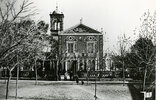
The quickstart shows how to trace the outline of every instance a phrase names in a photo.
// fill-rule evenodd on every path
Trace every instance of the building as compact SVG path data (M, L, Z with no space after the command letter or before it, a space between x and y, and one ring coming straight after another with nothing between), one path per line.
M50 22L51 26L50 27L51 35L53 40L57 41L58 45L58 51L55 58L57 62L54 64L58 66L58 73L62 73L63 74L67 72L68 73L72 72L73 74L77 74L78 71L83 71L92 70L94 71L103 69L103 34L100 32L83 24L81 19L80 23L66 30L63 29L64 18L64 14L59 12L57 7L55 11L53 11L50 15Z
M105 69L106 71L110 71L113 70L112 66L113 68L112 63L113 65L112 55L109 53L104 54L106 55L105 60L105 66L106 64Z

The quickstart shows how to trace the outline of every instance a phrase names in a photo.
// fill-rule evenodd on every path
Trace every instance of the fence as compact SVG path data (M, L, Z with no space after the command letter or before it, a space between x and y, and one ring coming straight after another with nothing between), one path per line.
M95 78L97 74L98 79L99 78L122 78L122 71L87 71L89 72L83 71L78 71L77 74L80 78L87 77L87 76L91 78ZM37 71L39 78L47 79L49 78L51 79L55 77L55 74L51 73L53 72L47 71ZM24 71L20 71L19 74L19 78L23 77L24 78L30 78L30 79L35 77L35 71L32 71L26 70ZM8 74L7 70L1 70L1 77L7 77L8 75ZM12 71L12 77L16 77L16 71ZM128 79L128 73L125 73L125 75Z
M102 78L122 78L123 76L123 72L121 71L90 71L86 72L82 71L78 71L78 76L81 77L88 77L86 76L91 77L96 77L97 74L97 77ZM129 78L130 77L128 72L125 72L126 79L127 78Z

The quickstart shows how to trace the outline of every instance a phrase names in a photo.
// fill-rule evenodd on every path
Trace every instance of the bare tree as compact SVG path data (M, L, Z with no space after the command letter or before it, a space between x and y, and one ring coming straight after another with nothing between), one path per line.
M119 46L119 50L120 60L118 60L120 64L121 62L122 66L122 70L123 80L123 85L125 85L125 60L124 59L128 51L131 41L130 42L130 37L127 38L125 34L122 35L124 36L119 37L119 42L118 40Z
M139 35L140 33L140 37L147 38L151 40L152 40L153 44L156 45L156 10L152 15L149 10L148 11L144 13L142 17L140 18L141 22L141 25L139 29L138 30Z
M11 73L14 68L20 63L22 63L26 58L27 60L28 56L21 56L25 58L24 59L22 58L19 60L18 61L14 59L17 59L17 54L22 51L23 45L23 43L25 43L28 36L32 31L34 29L33 27L29 29L24 28L19 25L20 20L24 19L31 16L35 14L34 10L31 9L34 7L30 6L34 3L33 2L29 2L29 0L25 0L21 1L13 0L12 1L8 0L1 0L0 3L0 62L5 62L5 66L6 66L9 73L7 84L6 95L6 99L8 99L9 84L11 77Z
M1 32L0 37L1 37L0 40L0 44L1 42L0 46L4 46L6 45L5 41L8 40L9 37L14 37L19 31L15 30L13 34L12 27L12 25L15 29L14 30L18 28L13 23L21 20L22 19L23 19L35 14L35 12L31 10L31 6L33 2L29 2L28 0L24 0L21 2L21 6L20 4L18 4L17 0L9 1L11 0L2 0L0 4L1 4L0 11L0 34ZM16 41L3 50L1 50L0 54L0 58L4 56L5 54L9 52L9 50L19 45L19 44L22 40L24 38L22 38L17 41ZM21 29L20 32L22 32L23 33ZM19 8L16 7L19 6Z
M139 36L138 42L137 41L136 43L137 44L133 46L133 47L135 46L135 54L138 54L135 56L137 56L140 63L138 64L142 66L140 67L143 67L144 72L143 87L143 92L145 89L146 85L146 81L151 75L154 70L155 73L155 66L154 68L155 64L156 60L155 61L156 57L156 10L153 15L152 13L151 15L150 11L148 11L143 14L144 15L140 18L141 22L141 25L139 29L138 30ZM138 44L140 43L137 43L139 42L142 43L142 47L139 46L141 45L136 45ZM154 82L153 80L153 84L154 86ZM136 50L137 48L137 52Z

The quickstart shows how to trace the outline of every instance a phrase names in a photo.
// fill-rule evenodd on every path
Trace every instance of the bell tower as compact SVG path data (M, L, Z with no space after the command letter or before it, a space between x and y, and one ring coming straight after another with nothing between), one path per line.
M59 12L58 7L59 6L56 6L56 10L55 10L51 13L50 14L50 27L51 41L50 39L51 47L51 58L54 59L50 61L52 61L51 63L55 71L55 73L54 73L56 77L55 77L57 81L58 79L58 75L59 65L60 49L60 45L59 47L60 41L59 36L60 38L59 33L61 31L63 31L63 24L64 14Z
M59 12L58 7L59 6L56 6L56 10L54 11L52 12L54 13L50 13L50 23L51 27L50 25L51 30L50 28L51 34L53 38L58 37L58 32L63 31L63 24L64 14Z

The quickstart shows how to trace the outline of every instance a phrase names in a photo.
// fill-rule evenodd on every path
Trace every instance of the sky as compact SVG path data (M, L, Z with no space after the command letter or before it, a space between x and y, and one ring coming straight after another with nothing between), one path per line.
M66 29L71 27L79 23L81 18L84 19L82 23L93 28L99 30L97 31L101 31L101 28L103 28L104 40L104 50L108 50L108 48L111 50L118 48L116 45L118 40L118 37L125 33L126 37L132 37L134 34L134 29L140 26L140 19L144 12L146 12L149 10L152 14L156 9L156 0L30 0L34 2L33 6L34 5L38 11L39 14L34 17L35 20L43 20L48 23L50 24L50 19L49 14L55 10L57 5L60 12L63 12L64 16L64 28Z

